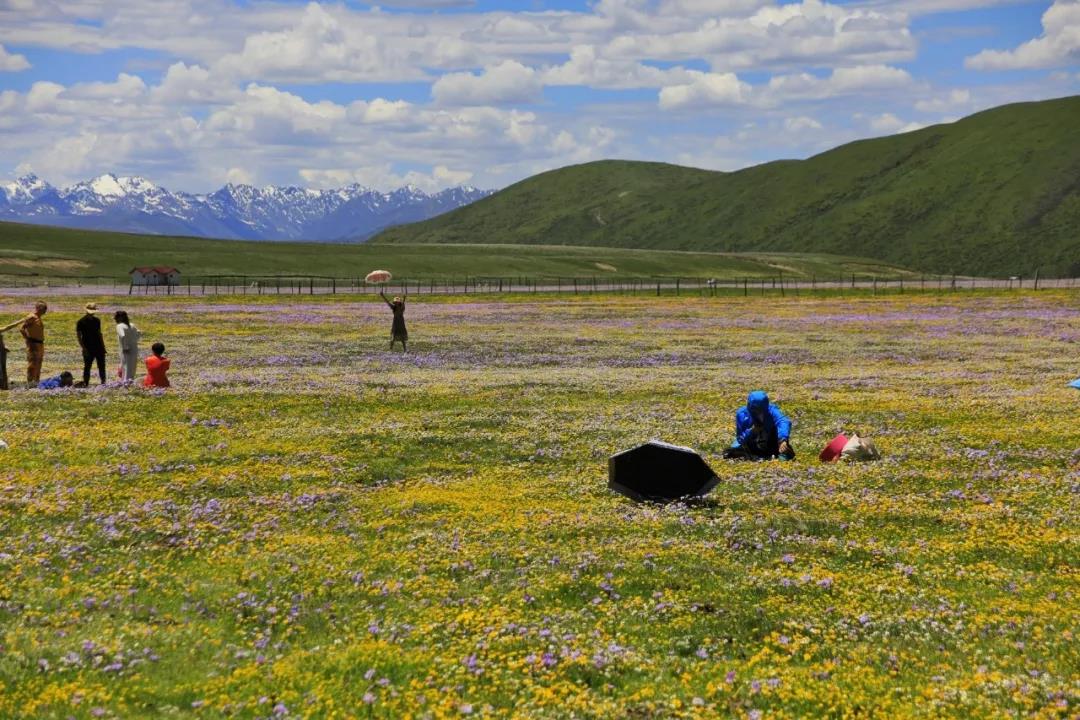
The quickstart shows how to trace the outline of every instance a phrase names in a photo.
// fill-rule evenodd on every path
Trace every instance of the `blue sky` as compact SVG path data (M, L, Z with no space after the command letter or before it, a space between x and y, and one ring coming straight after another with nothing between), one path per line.
M172 189L202 192L229 182L333 187L355 182L386 190L410 182L430 190L458 184L497 188L550 168L609 157L654 160L728 171L779 158L802 158L858 138L905 132L1002 104L1080 93L1080 0L1010 2L999 0L920 0L851 2L742 0L475 0L394 0L381 4L244 0L79 0L0 0L0 179L32 172L60 186L108 172L143 176Z

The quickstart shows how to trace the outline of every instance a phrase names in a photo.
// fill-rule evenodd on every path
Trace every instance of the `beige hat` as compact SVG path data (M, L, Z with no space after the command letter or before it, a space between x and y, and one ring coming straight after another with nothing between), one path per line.
M84 309L88 314L92 314L96 313L98 309L96 303L87 303Z

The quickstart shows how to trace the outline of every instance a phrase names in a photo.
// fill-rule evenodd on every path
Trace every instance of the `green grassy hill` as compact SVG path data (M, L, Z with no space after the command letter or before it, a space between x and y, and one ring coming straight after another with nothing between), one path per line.
M529 178L477 203L421 223L390 229L373 239L378 243L533 243L693 250L850 253L931 272L971 274L1080 274L1080 98L1076 97L1004 106L951 123L895 136L855 142L802 161L778 161L728 174L654 163L603 161L565 168Z
M492 245L386 245L252 242L98 232L0 222L0 275L35 275L46 278L95 276L126 280L133 265L175 265L187 277L214 275L317 275L341 277L361 276L376 268L391 270L398 278L460 278L464 276L631 277L673 276L730 278L811 275L821 278L852 274L885 278L911 274L897 267L860 257L781 253L734 254L585 247Z

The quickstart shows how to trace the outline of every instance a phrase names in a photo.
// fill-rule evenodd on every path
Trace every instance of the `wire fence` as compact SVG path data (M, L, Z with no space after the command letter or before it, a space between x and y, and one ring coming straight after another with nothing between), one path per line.
M726 278L722 279L664 276L630 278L594 276L466 276L458 278L401 278L382 284L366 283L363 277L300 275L253 276L245 275L216 275L187 277L172 285L131 284L109 277L82 276L46 277L35 275L0 275L0 293L20 295L150 295L154 296L273 295L374 295L380 292L396 295L442 295L552 293L579 295L591 294L733 296L797 296L820 293L898 294L920 292L941 293L971 290L1026 290L1080 288L1078 278L1040 278L1037 274L1031 277L988 278L934 275L882 278L852 275L845 277L787 276Z

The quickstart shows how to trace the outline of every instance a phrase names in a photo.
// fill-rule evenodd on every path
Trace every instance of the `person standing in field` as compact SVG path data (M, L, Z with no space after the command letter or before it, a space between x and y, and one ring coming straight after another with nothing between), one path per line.
M83 372L82 386L89 386L91 368L96 361L100 383L105 385L106 379L106 349L101 330L101 320L96 316L97 308L96 303L88 303L85 307L85 315L76 322L76 333L79 344L82 349L84 365Z
M165 356L165 346L162 342L157 342L152 345L152 355L147 358L145 362L147 370L147 375L144 380L143 385L148 388L156 387L165 388L171 387L167 374L171 363L170 359Z
M395 342L398 341L402 342L403 352L407 352L407 348L408 334L404 318L405 306L404 300L399 296L395 296L391 302L387 297L384 292L380 291L380 295L390 308L393 314L393 319L391 333L390 349L392 350Z
M138 357L138 344L141 334L137 327L131 323L126 311L117 311L114 315L121 354L120 377L126 383L133 382L137 373Z
M49 308L44 301L37 301L33 313L0 329L1 334L18 326L27 348L27 387L36 388L40 381L40 377L44 356L44 346L45 336L42 318Z

